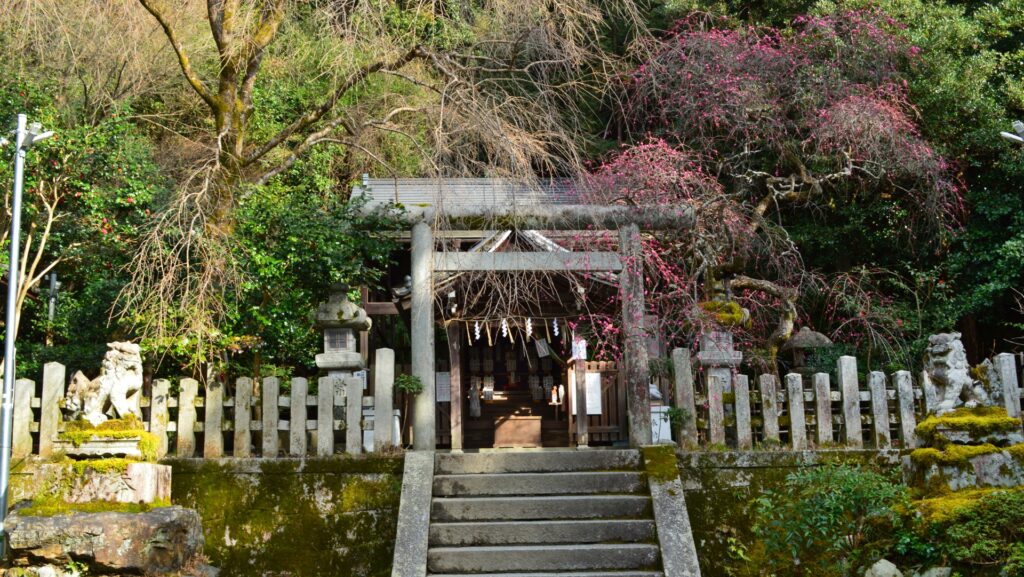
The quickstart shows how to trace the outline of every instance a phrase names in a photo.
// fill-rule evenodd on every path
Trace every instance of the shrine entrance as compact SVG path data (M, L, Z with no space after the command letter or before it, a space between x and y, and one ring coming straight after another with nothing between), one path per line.
M366 212L401 204L409 226L408 274L399 286L391 285L396 310L409 311L410 371L425 387L414 399L411 414L414 450L429 450L446 445L456 452L467 448L649 444L652 437L648 363L646 346L641 229L678 229L693 226L693 211L684 206L632 206L581 203L581 193L570 180L532 188L498 179L366 179L352 193L367 197ZM580 315L580 295L585 283L601 284L617 298L601 300L617 310L603 312L606 318L621 318L621 333L613 333L622 366L587 362L587 354L574 354L567 330L557 340L546 334L548 320L560 315L562 319ZM436 340L447 336L449 362L442 368ZM600 244L585 235L597 231L617 231ZM566 280L566 286L556 287L553 278ZM481 323L487 340L481 343ZM553 360L546 364L545 348Z

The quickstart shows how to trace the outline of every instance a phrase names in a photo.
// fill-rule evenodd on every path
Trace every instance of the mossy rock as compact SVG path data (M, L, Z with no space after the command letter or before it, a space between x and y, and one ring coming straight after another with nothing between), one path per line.
M644 460L644 469L649 479L659 483L666 483L678 479L679 475L678 463L674 446L669 445L651 446L641 448Z
M367 456L296 460L291 459L214 461L208 460L168 460L174 471L173 500L176 504L197 509L204 521L205 551L212 565L221 567L221 577L250 576L255 566L261 573L299 577L322 577L341 575L385 577L390 574L401 489L402 457Z
M1021 431L1021 419L1008 416L1006 408L998 407L977 407L975 408L961 408L941 416L932 415L917 425L915 431L918 437L930 445L942 447L949 441L942 436L942 430L967 432L972 438L980 440L990 436Z

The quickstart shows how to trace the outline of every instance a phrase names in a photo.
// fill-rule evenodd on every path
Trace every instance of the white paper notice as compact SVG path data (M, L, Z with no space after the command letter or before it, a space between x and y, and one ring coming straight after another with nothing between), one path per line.
M602 414L602 392L601 373L597 372L588 372L586 376L585 388L586 392L586 406L588 415L598 415ZM577 414L575 390L575 379L579 375L575 373L571 373L573 378L570 381L570 386L573 387L573 401L571 409L573 415Z
M451 402L451 374L448 372L436 372L435 375L436 395L435 402Z

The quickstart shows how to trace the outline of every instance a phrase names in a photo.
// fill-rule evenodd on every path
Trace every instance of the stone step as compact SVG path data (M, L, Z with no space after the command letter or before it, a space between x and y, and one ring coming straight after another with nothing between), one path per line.
M636 472L616 472L585 471L581 472L551 473L505 473L466 475L438 475L434 477L433 494L437 496L535 495L568 494L632 493L646 492L646 484L642 475Z
M639 452L635 450L566 450L564 451L537 451L466 453L459 454L445 453L437 454L435 458L435 474L440 475L493 473L558 472L635 470L639 464Z
M429 530L429 542L431 546L445 547L479 545L507 545L616 542L621 543L652 542L656 538L655 525L652 520L599 520L568 520L516 521L432 523Z
M509 497L433 498L431 517L433 522L458 521L506 520L584 519L607 518L651 518L651 501L649 497L636 495L568 495L563 496Z
M664 577L663 573L659 571L629 571L569 572L559 571L557 572L498 573L474 574L474 577ZM465 574L445 574L431 573L430 577L461 577Z
M569 545L502 546L433 548L428 551L428 572L433 573L469 574L512 572L555 572L560 575L565 575L567 571L607 570L616 569L656 569L659 564L658 546L646 544L573 544Z

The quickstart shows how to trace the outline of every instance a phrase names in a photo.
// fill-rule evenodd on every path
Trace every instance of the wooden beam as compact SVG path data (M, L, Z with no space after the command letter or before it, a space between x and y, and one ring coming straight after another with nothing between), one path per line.
M382 302L364 302L363 307L368 315L393 315L400 314L397 305L393 302L388 302L384 301Z
M587 272L610 271L618 271L622 269L622 263L617 253L611 252L505 252L491 253L448 252L434 254L434 272L483 271L582 271Z

